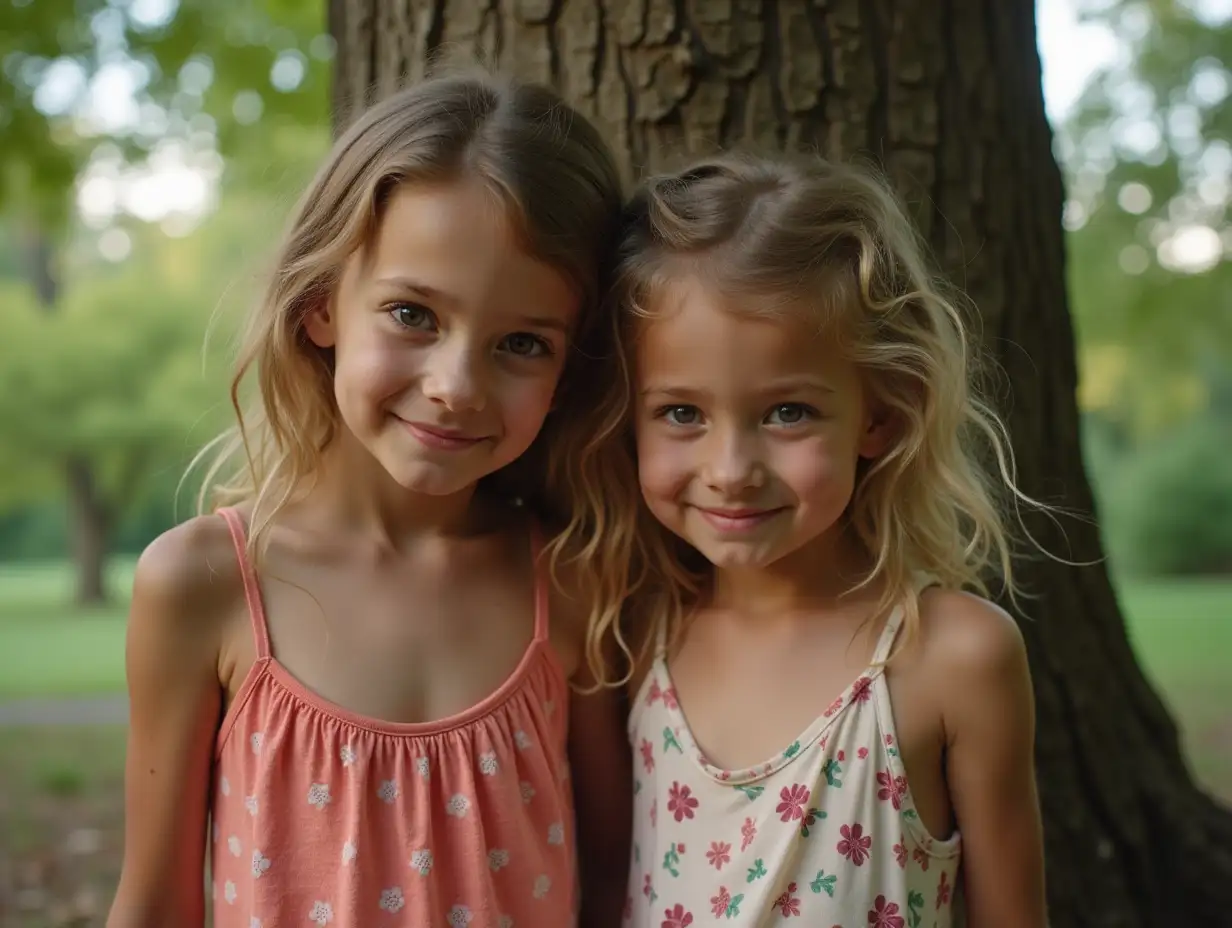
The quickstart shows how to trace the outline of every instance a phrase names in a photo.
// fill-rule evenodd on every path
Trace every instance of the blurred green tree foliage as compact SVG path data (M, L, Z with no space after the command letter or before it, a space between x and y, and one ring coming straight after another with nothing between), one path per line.
M215 303L241 267L274 238L291 183L300 181L327 136L329 65L333 50L321 4L271 0L13 0L0 4L0 205L5 215L0 241L14 246L0 266L0 483L7 503L37 508L54 498L68 501L68 535L79 570L78 597L87 600L102 597L103 563L125 510L152 482L167 483L167 473L183 463L224 394L216 363L202 368L202 340ZM122 202L84 226L74 207L85 181L102 172L114 187L147 171L171 149L198 171L223 157L222 190L228 204L195 235L175 240L136 220ZM98 259L99 244L122 242L115 268ZM166 230L182 237L190 220L183 216Z

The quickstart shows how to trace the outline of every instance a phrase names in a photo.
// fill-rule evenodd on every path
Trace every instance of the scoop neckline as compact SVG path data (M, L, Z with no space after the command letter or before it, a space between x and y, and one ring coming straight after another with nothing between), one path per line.
M846 686L839 696L832 701L825 711L812 720L790 744L762 761L753 765L739 768L727 768L711 763L699 746L687 716L677 697L664 707L687 743L690 761L712 779L725 785L735 786L747 784L773 775L797 759L807 747L819 739L838 719L854 700L857 686L861 684L868 699L872 699L872 683L884 668L871 664ZM675 694L675 684L665 658L660 655L655 658L652 672L643 687L660 674L666 686L662 688Z
M273 655L256 658L229 711L224 725L220 727L218 745L219 752L228 741L231 730L263 678L267 678L305 708L317 715L343 726L388 737L403 738L421 738L438 736L457 730L496 713L517 695L534 669L534 661L541 659L545 662L547 671L563 682L564 671L549 641L532 638L515 667L493 691L474 705L440 719L420 722L401 722L369 716L347 708L321 695L297 677Z

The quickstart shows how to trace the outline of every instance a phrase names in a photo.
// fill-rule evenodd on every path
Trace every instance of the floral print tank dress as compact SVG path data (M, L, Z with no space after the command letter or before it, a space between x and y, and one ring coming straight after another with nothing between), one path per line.
M625 925L634 928L686 928L719 923L744 926L798 925L843 928L950 928L963 923L955 893L960 863L960 837L938 840L928 833L916 812L896 740L890 696L882 667L902 623L902 610L892 613L876 647L873 662L796 741L762 764L742 770L720 770L702 757L676 700L660 637L653 665L632 708L629 729L635 757L635 807L634 844Z
M225 717L216 739L209 852L215 928L378 928L382 926L450 926L454 928L551 928L576 924L575 834L566 755L567 682L548 639L547 580L537 566L534 638L513 674L486 700L452 717L428 723L394 723L363 717L322 699L294 678L272 654L257 579L245 552L243 523L235 511L223 510L239 556L258 657Z

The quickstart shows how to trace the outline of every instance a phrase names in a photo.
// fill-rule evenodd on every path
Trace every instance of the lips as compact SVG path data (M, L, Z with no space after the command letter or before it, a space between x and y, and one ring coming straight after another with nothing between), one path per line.
M399 420L410 434L422 444L433 449L456 451L469 449L485 441L487 436L475 436L460 430L445 428L434 424L410 422L405 420Z
M761 526L775 516L785 511L785 507L769 508L750 508L696 507L698 511L711 526L723 533L737 533L751 531Z

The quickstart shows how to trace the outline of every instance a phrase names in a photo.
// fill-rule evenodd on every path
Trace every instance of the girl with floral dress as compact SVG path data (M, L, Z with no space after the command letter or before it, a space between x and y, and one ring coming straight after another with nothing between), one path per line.
M1045 923L1040 819L1033 770L1033 700L1023 642L1014 620L979 594L991 567L1014 589L1000 499L1018 499L1002 426L973 390L973 347L958 303L929 271L912 227L884 183L868 170L811 160L797 162L732 155L649 180L630 206L616 281L632 400L607 406L605 429L622 448L634 445L643 510L633 599L601 614L595 638L622 647L631 662L629 732L635 755L634 847L624 923L635 928L795 923L826 928L949 928L964 917L980 928L1041 928Z

